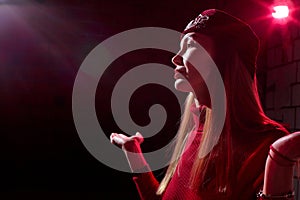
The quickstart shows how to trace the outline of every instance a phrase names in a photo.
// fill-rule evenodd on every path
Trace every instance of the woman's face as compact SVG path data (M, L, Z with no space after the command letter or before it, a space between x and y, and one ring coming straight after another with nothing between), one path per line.
M174 75L175 81L175 87L178 91L187 92L193 92L197 98L200 104L210 107L210 103L211 105L208 89L204 80L203 77L208 76L210 71L209 62L209 57L206 51L212 52L212 42L210 38L206 36L195 33L187 33L182 39L180 43L180 50L172 59L173 64L176 66ZM197 41L201 42L202 45L205 46L205 49L201 47ZM194 65L190 64L193 63Z

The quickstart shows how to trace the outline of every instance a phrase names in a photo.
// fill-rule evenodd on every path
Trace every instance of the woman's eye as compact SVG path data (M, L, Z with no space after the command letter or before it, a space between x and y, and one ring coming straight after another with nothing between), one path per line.
M187 43L187 48L191 48L195 46L194 45L193 43Z

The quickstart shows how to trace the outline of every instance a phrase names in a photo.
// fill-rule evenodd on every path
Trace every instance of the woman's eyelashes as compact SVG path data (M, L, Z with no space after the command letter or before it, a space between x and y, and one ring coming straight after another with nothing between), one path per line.
M188 41L186 45L187 49L196 47L196 45L194 41L190 40L191 41Z

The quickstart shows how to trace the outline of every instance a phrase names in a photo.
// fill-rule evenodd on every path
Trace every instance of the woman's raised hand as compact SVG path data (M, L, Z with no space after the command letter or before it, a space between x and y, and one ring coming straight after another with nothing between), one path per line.
M123 134L113 133L110 135L110 139L111 143L116 145L122 148L125 154L130 167L132 172L138 172L142 169L148 168L148 165L142 153L142 151L140 145L144 140L143 136L138 132L134 135L129 137Z
M110 135L110 139L111 143L116 145L122 148L123 150L133 152L138 153L140 152L136 152L137 148L137 146L141 146L140 145L144 140L143 136L138 132L134 135L129 137L123 134L113 133Z

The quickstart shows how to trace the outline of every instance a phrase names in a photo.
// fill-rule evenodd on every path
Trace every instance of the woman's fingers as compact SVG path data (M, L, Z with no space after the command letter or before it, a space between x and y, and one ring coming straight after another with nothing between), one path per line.
M114 140L113 139L116 133L111 133L110 138L110 142L113 143L114 143Z
M128 137L122 134L112 133L110 136L110 140L112 144L115 144L119 146L123 146L125 144L126 140L126 137Z
M112 133L110 136L110 142L113 143L114 143L114 139L117 135L117 133Z
M136 146L140 146L140 145L144 140L143 135L142 137L141 133L138 132L134 135L129 137L123 134L113 133L110 136L110 141L111 143L123 148L127 150L132 149L136 149Z

